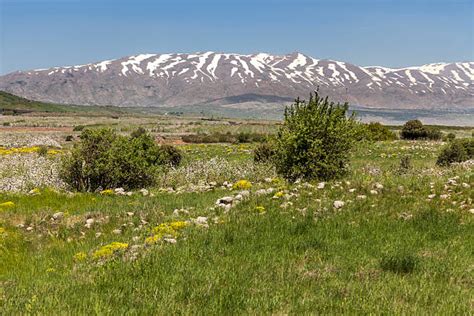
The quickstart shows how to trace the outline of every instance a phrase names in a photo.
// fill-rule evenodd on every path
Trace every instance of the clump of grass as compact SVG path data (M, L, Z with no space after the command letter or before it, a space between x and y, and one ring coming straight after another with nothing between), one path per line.
M397 253L385 255L381 258L380 262L380 266L382 270L399 274L406 274L413 273L419 265L419 259L415 256L411 254L407 253Z

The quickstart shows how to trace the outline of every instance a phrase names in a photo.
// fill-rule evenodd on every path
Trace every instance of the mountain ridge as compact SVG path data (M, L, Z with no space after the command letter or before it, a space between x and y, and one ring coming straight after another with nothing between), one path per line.
M285 55L273 55L266 53L240 54L204 52L200 53L141 54L89 64L14 72L0 77L0 89L25 97L47 102L126 106L142 106L147 107L195 105L211 102L219 106L218 100L225 102L234 99L239 103L239 98L258 106L272 98L278 102L299 97L306 98L309 92L318 89L320 93L340 102L346 101L355 105L380 108L435 109L457 109L474 108L474 62L437 63L401 68L391 68L380 66L370 66L362 67L349 63L326 59L318 59L296 52ZM255 95L254 100L244 97Z

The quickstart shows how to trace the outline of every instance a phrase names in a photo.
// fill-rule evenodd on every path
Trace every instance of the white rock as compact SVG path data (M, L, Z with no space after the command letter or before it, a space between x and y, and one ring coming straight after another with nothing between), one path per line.
M25 229L28 231L32 231L33 229L34 228L30 226Z
M143 189L140 190L140 193L144 196L148 196L149 195L149 191L148 190L143 188Z
M241 194L237 194L234 198L235 200L240 201L244 198L243 197Z
M62 212L56 212L58 213L54 213L52 216L53 219L55 220L59 220L63 218L64 217L64 213Z
M168 243L175 244L177 243L177 240L174 238L163 238L164 241Z
M436 194L431 194L427 196L429 197L427 198L432 199L436 197Z
M96 238L98 238L103 234L101 232L97 232L95 235Z
M465 188L470 188L470 185L467 183L462 183L462 187Z
M359 195L355 198L358 200L363 200L367 198L367 196L365 195Z
M342 201L336 200L335 202L334 200L333 206L334 208L339 209L341 208L346 204Z
M126 192L127 197L128 196L132 196L133 194L133 192L129 191L130 192Z
M446 199L450 196L447 194L442 194L441 196L440 194L440 199Z
M116 188L114 191L116 195L125 195L125 190L122 188Z
M474 208L467 211L470 212L472 214L474 214Z
M234 200L233 197L227 196L226 197L220 198L218 201L218 203L225 204L231 204L233 201Z
M255 195L256 195L258 196L267 194L267 191L264 189L260 189L256 191L255 190Z
M325 182L320 182L319 184L318 182L317 189L324 189L325 185Z
M240 191L239 194L244 198L246 198L250 196L250 191L246 190L242 190L244 191Z
M135 215L134 214L133 212L127 212L127 214L126 212L127 216L131 217Z
M122 233L122 230L120 229L115 229L112 231L113 233L118 235Z
M354 188L352 188L348 190L350 191L348 192L352 193L356 191L356 189Z
M379 194L378 193L378 191L374 190L370 190L370 194L375 195Z
M90 218L86 219L86 224L92 225L93 223L94 225L95 220L93 218Z
M379 183L375 183L374 187L378 190L381 190L385 187L383 185Z

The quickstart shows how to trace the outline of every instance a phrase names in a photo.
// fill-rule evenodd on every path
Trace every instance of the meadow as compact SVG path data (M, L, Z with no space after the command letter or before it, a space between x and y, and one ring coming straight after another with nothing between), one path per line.
M473 161L442 168L435 165L443 141L414 141L360 142L351 157L350 173L341 180L309 183L305 182L288 183L278 177L271 165L254 163L252 154L255 144L185 144L181 140L182 135L209 133L275 133L276 122L153 116L86 117L21 115L0 117L0 141L0 307L2 314L263 314L336 313L359 314L471 314L474 307L474 189ZM118 189L87 193L69 192L57 175L58 161L78 138L78 125L93 127L109 126L127 134L138 126L145 127L162 142L175 144L182 150L184 160L181 166L167 170L160 175L156 186L128 192ZM471 137L472 129L448 129L459 137ZM46 146L49 150L42 155L37 154L37 146ZM400 164L402 157L410 157L409 165Z

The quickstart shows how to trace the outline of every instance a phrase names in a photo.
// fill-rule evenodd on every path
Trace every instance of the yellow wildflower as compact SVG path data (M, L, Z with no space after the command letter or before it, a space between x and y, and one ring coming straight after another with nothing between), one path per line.
M251 188L252 186L251 182L247 180L240 180L233 184L233 189L247 190Z
M103 259L111 257L111 256L120 251L126 250L128 248L128 244L126 243L117 242L113 242L109 244L102 247L93 253L92 256L95 259Z
M188 223L183 221L174 221L169 224L169 226L175 230L180 230L184 228L188 225Z
M79 252L77 253L73 256L74 260L80 262L78 261L82 261L86 260L87 256L88 255L84 252Z
M105 195L109 196L110 195L114 195L114 191L111 189L107 189L100 192L101 195Z
M0 208L6 209L7 208L11 208L15 206L14 202L8 201L7 202L1 203L0 204Z
M50 268L46 269L47 274L48 273L51 273L56 271L57 270L53 268Z
M162 237L158 235L155 235L148 237L145 239L145 243L149 245L152 245L157 243L161 238Z
M255 209L258 213L264 213L265 211L265 207L263 206L256 206Z
M283 191L278 191L280 192L275 193L274 198L278 198L283 197L284 193Z

